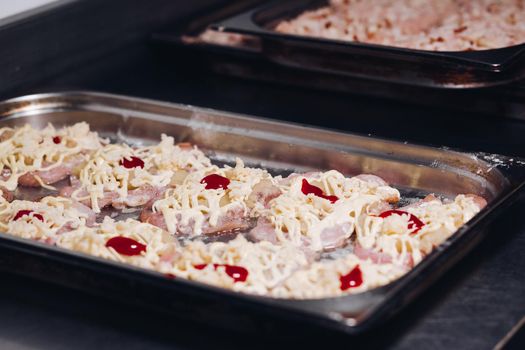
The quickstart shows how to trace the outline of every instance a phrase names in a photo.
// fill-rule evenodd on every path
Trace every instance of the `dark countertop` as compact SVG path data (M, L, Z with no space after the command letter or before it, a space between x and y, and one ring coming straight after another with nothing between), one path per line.
M71 89L90 89L184 103L298 122L410 142L447 146L472 151L483 151L525 157L525 122L435 108L418 107L390 101L350 95L280 87L211 75L199 67L180 66L179 62L159 60L147 46L108 54L105 58L47 78L41 81L28 83L4 95L11 96L35 92ZM493 348L525 315L525 283L523 279L525 268L525 222L519 219L525 210L525 202L523 198L491 224L489 236L470 254L408 307L384 325L362 337L325 338L308 339L309 348L344 340L349 345L369 348L384 347L395 349L441 349L445 348L478 349ZM262 339L171 320L159 315L147 313L112 301L2 272L2 286L0 290L0 349L27 349L31 348L54 349L148 349L273 348L298 345L303 339Z

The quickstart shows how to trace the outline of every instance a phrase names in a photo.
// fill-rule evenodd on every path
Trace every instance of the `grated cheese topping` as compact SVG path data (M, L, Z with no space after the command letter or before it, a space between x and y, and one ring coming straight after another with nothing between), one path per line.
M339 199L334 203L327 199L311 194L303 194L302 189L303 176L295 176L288 180L284 186L285 193L271 201L268 216L275 230L277 238L280 242L290 241L299 246L305 245L316 251L322 250L326 244L325 240L330 236L338 235L343 239L349 238L353 233L360 217L366 214L369 207L374 204L385 201L399 198L399 191L387 186L380 186L355 178L346 178L340 173L334 170L323 173L318 173L306 177L310 184L321 188L326 195L336 195Z
M410 229L410 215L392 215L385 218L369 215L363 218L362 224L357 226L356 235L357 242L364 248L383 253L392 258L397 265L410 264L417 264L436 247L441 244L479 212L480 208L473 198L463 195L459 195L449 203L443 203L437 199L406 208L406 212L414 215L421 220L425 225L418 230Z
M90 131L88 123L83 122L67 127L57 129L51 124L40 130L34 128L28 124L18 128L0 127L0 185L11 191L17 188L19 178L27 172L52 170L78 156L81 160L86 158L88 153L102 147L107 141L98 137L98 133Z
M80 186L73 192L72 197L79 201L89 200L94 211L100 212L99 200L107 193L117 194L116 200L123 200L127 198L129 190L140 188L148 185L156 188L170 186L174 186L190 172L205 169L211 166L210 160L199 150L195 147L182 148L174 144L174 138L163 134L160 143L152 146L133 148L125 144L113 144L105 146L93 154L85 166L81 169L79 174ZM128 168L123 165L123 159L132 160L134 156L144 162L143 167L139 166Z
M173 137L162 134L161 137L161 141L157 144L152 146L142 147L137 149L137 155L141 158L152 164L159 170L166 170L177 171L182 170L190 172L207 168L211 166L211 160L205 156L203 152L196 147L188 144L176 144Z
M434 201L423 203L419 206L407 209L407 211L415 215L423 221L425 225L421 230L416 233L416 237L420 240L420 249L424 254L428 254L436 247L446 240L462 226L473 218L480 210L479 206L472 197L458 194L452 202L443 204L439 201Z
M307 268L296 271L280 286L271 291L271 296L281 298L310 299L315 299L341 296L347 294L351 294L360 293L386 284L398 278L406 272L407 270L392 264L374 264L370 262L361 260L353 254L348 254L346 257L335 260L316 262L311 265ZM347 274L357 266L362 274L362 284L346 290L342 290L341 285L341 277Z
M196 147L175 144L174 138L164 135L157 145L138 147L109 143L90 130L85 122L68 127L56 130L51 124L39 131L30 126L0 129L0 160L2 167L0 182L0 231L98 257L241 292L283 298L307 299L332 297L363 292L386 284L402 276L477 214L484 205L484 199L471 195L459 195L453 200L442 201L431 195L419 202L382 215L400 200L400 192L372 174L348 178L334 170L324 172L293 174L286 178L274 177L264 169L246 167L240 158L234 166L217 167ZM10 204L1 194L16 188L20 177L31 171L41 186L48 186L43 172L67 165L79 179L70 198L48 196L38 201L13 200ZM95 212L100 212L107 195L111 194L112 205L131 215L145 201L129 200L133 195L154 198L161 193L165 193L144 215L157 215L166 225L158 227L129 218L120 221L107 217L97 224ZM226 242L204 243L198 236L243 229L235 238ZM244 236L255 218L262 221L262 236L250 235L252 242ZM111 243L115 240L136 246L132 254ZM212 175L221 180L221 186L210 186L204 179ZM318 253L344 246L333 255ZM79 203L91 202L91 208ZM305 180L310 187L304 188Z
M84 226L79 227L78 229L58 238L56 244L60 247L88 254L93 256L129 264L143 268L156 270L160 272L168 271L172 262L179 253L179 246L176 240L170 235L164 231L152 225L131 219L123 221L116 221L107 216L99 226L91 228ZM146 245L146 250L139 255L133 256L128 256L120 254L112 248L106 246L107 240L120 236L133 239L142 244Z
M172 233L182 232L194 236L202 235L205 230L213 230L214 226L220 232L220 226L224 224L224 220L244 219L250 213L250 209L246 203L255 185L264 180L272 181L272 177L266 170L245 167L243 161L238 159L235 167L226 166L222 168L215 166L196 171L188 175L180 185L168 190L164 198L153 203L153 211L163 215L168 231ZM201 183L203 178L211 174L216 174L226 178L230 181L227 189L220 188L216 189L206 189L206 183Z
M172 270L174 275L239 291L262 295L266 295L274 288L283 283L286 278L299 269L307 266L310 259L304 251L291 244L275 245L269 242L250 243L243 235L239 235L228 243L218 242L207 244L200 241L191 242L183 250ZM244 268L249 272L245 282L237 282L228 275L222 266L215 267L214 264L223 265L239 266Z
M91 217L89 209L69 199L49 196L44 198L38 202L20 200L16 200L11 203L4 202L0 206L0 231L23 238L43 241L49 243L53 243L57 237L69 230L85 226L91 218L94 219L94 215ZM29 213L15 220L16 214L22 211L28 211Z

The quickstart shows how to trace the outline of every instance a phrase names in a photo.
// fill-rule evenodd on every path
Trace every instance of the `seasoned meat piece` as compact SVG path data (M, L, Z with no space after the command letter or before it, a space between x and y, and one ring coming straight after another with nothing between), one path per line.
M112 202L118 198L118 194L114 192L105 192L102 198L98 198L98 205L100 209L104 208L112 204ZM91 208L92 207L88 192L84 190L80 190L73 199ZM73 194L79 187L76 181L74 186L67 186L61 189L59 193L60 196L68 198L72 198Z
M0 186L1 196L8 202L12 202L14 198L14 196L12 192L7 190L5 187Z
M264 217L258 218L257 224L249 233L249 237L253 240L257 242L262 241L267 241L275 244L279 243L275 229L269 220Z
M211 225L206 216L202 228L202 234L209 235L217 234L235 231L245 230L249 228L249 221L243 213L242 207L233 207L220 217L216 225ZM165 230L169 231L166 222L162 213L154 212L150 208L146 208L141 212L140 221L153 225ZM193 235L195 224L195 220L191 219L185 222L180 214L177 214L175 218L177 223L175 233L177 235Z
M164 193L166 189L165 187L155 187L150 185L146 185L137 189L129 190L126 198L113 200L111 204L114 208L121 209L127 207L136 207L144 205L148 203L161 197Z
M325 229L321 232L320 237L322 244L323 249L326 250L336 249L345 245L348 239L348 232L352 232L353 228L353 225L349 223L343 223L341 224L337 224L331 227Z
M47 170L32 171L23 175L19 177L18 181L19 185L23 186L32 187L40 187L41 185L36 177L40 178L44 184L51 185L66 178L72 174L73 170L81 164L84 160L84 156L78 155L68 160L66 160L60 165ZM51 164L47 164L44 166L48 166Z
M388 253L378 252L372 249L367 249L363 247L357 242L354 247L354 254L359 258L363 260L369 260L374 263L379 264L387 264L392 262L392 258Z
M480 210L484 208L487 204L487 202L484 198L474 194L466 194L468 195L464 195L468 198L472 198L474 202L479 208Z
M148 203L158 199L163 195L166 189L165 187L155 187L150 185L146 185L137 189L129 190L126 198L120 198L117 192L104 192L103 197L98 199L98 205L100 209L111 205L118 209L122 209L126 207L137 207L145 205ZM75 178L71 178L71 184L73 185L62 188L60 192L60 196L70 198L76 190L80 188L80 182ZM89 193L85 190L81 190L74 196L77 198L85 198L89 196ZM91 208L91 199L88 198L78 201Z
M281 190L269 180L265 179L256 184L247 199L247 203L248 207L253 208L257 207L257 205L261 205L264 209L269 207L269 203L272 199L276 198L282 194Z
M139 219L142 222L150 224L160 228L164 230L167 230L167 226L163 216L162 213L153 212L151 208L151 207L147 208L144 208L141 212Z
M96 214L88 207L76 201L72 201L71 207L75 210L81 215L85 217L86 220L85 225L88 227L93 227L96 222ZM66 223L58 230L56 234L59 235L69 232L77 228L75 222L71 221ZM49 243L55 243L54 242L47 242Z
M328 228L325 228L320 234L322 250L329 250L338 248L345 245L348 239L348 231L352 229L350 223L344 223L342 224L337 224ZM257 221L257 225L249 232L249 237L255 241L267 241L277 245L279 242L275 229L271 223L267 218L262 217ZM305 248L309 247L310 243L310 239L305 236L302 240L302 247Z

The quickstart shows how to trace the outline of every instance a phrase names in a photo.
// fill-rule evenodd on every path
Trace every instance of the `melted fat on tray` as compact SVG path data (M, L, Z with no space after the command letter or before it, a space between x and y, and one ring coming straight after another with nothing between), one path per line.
M160 142L150 146L133 147L125 144L111 144L90 130L85 122L57 130L51 124L40 131L29 126L0 129L0 139L7 147L1 155L5 180L0 188L0 229L7 234L37 241L101 258L159 272L170 278L182 278L246 293L282 298L308 299L333 297L362 292L388 284L409 271L487 205L483 198L471 194L459 195L452 199L441 199L432 195L404 207L399 207L400 192L378 177L369 174L347 177L335 170L276 176L261 168L246 167L240 158L233 167L215 165L195 146L175 143L172 137L162 135ZM44 183L29 183L11 180L29 173L35 178L73 155L82 158L68 174L70 184L37 201L12 199L12 191L19 186L49 186ZM100 213L107 206L126 212L136 207L141 211L139 218L117 219ZM41 143L48 153L30 153Z

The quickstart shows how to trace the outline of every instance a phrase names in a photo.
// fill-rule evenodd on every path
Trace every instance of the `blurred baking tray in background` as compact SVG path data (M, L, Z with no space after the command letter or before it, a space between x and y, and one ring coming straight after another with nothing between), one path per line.
M277 33L271 29L277 21L292 17L305 10L321 6L325 1L288 0L262 5L244 3L245 8L227 7L191 18L186 22L152 35L152 43L159 53L160 60L174 57L200 63L203 69L209 68L214 72L244 79L252 79L297 87L364 95L399 100L405 102L493 115L499 117L525 118L525 44L502 49L466 52L436 52L343 42ZM203 35L213 32L217 35Z
M283 65L308 70L339 74L340 75L421 86L462 89L485 87L510 83L525 78L525 44L497 49L476 51L444 52L419 50L329 39L292 35L278 32L273 28L280 22L295 17L303 12L327 5L328 1L310 0L286 0L273 2L244 12L214 24L212 28L220 31L250 35L262 39L264 54L272 60Z

